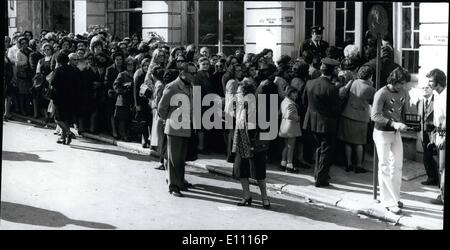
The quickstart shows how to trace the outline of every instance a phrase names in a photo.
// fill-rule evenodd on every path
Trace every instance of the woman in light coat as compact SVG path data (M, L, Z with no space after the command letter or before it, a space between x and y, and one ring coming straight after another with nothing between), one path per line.
M286 98L284 98L281 104L281 109L282 117L279 134L280 137L285 138L285 145L282 153L281 168L286 168L286 171L290 171L295 172L293 164L293 155L296 143L296 138L301 136L300 118L298 112L296 101L298 94L297 89L290 86L288 86L285 91Z

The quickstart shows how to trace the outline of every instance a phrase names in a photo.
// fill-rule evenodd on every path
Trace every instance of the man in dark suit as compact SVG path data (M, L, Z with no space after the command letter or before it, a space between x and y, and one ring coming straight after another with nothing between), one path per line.
M175 80L167 85L164 90L160 101L158 105L158 114L165 122L165 128L164 132L167 136L167 162L169 193L177 197L183 196L180 190L187 190L187 184L184 179L185 169L185 163L192 131L193 114L192 105L193 98L192 89L192 85L195 79L197 72L196 65L192 63L182 63L179 77Z
M300 58L305 50L312 52L313 57L323 58L326 57L326 51L329 46L328 42L322 40L322 36L324 28L323 26L314 26L312 27L311 28L311 39L308 39L303 42L300 48L299 52L299 56Z
M332 163L337 129L337 121L340 113L339 110L341 103L338 93L339 86L335 86L331 81L335 67L339 65L339 61L328 58L321 59L322 64L320 68L322 75L315 79L307 82L303 98L308 105L304 121L303 129L310 131L314 136L319 146L316 152L315 179L315 187L324 187L329 186L329 169Z
M419 133L419 138L422 144L423 150L423 163L428 177L427 180L422 182L423 185L438 185L439 179L438 166L436 161L433 156L436 151L434 144L430 144L431 133L434 128L433 121L433 109L434 99L431 86L427 83L423 88L424 93L423 97L425 98L419 100L417 104L418 114L421 118L421 130Z

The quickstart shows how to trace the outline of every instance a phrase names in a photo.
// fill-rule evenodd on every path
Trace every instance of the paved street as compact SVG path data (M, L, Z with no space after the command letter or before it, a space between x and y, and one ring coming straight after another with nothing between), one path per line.
M241 229L381 229L401 229L388 223L328 207L309 204L300 199L269 191L272 210L262 209L258 188L252 185L253 196L257 203L251 207L239 207L235 205L241 194L239 183L228 178L212 174L200 169L188 168L186 179L195 185L183 198L170 197L165 180L165 172L154 169L158 164L148 156L126 151L116 147L81 138L74 140L70 146L56 144L56 137L51 130L29 124L11 121L3 123L3 135L1 205L2 215L0 229Z

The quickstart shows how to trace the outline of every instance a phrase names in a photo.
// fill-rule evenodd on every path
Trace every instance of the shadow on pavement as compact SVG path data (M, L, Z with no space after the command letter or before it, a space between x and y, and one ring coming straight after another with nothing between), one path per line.
M108 224L87 221L77 220L73 220L58 212L39 208L25 205L1 201L1 219L12 222L17 223L27 224L40 226L55 227L63 227L70 224L89 228L98 229L116 229L116 227Z
M269 195L269 199L271 203L271 208L269 211L288 214L306 218L317 221L321 221L347 227L362 229L383 229L387 227L378 221L372 220L363 220L353 214L335 208L327 207L327 208L308 205L300 202L277 198ZM233 206L241 199L242 192L240 189L230 188L223 188L215 186L200 184L194 184L195 188L183 193L186 198L197 199L222 203ZM262 202L259 193L252 192L253 202L251 208L262 209L266 210L262 206ZM331 216L323 217L324 210L332 210L334 214L339 214L340 216ZM394 227L391 229L400 229Z
M116 156L121 156L126 157L131 160L138 161L142 161L149 162L150 160L149 155L144 155L131 152L127 152L116 150L106 149L76 145L70 145L70 147L74 149L78 149L88 151L110 154Z
M11 161L30 161L48 163L53 163L53 161L45 160L41 159L39 155L35 154L26 153L22 152L2 151L2 160Z

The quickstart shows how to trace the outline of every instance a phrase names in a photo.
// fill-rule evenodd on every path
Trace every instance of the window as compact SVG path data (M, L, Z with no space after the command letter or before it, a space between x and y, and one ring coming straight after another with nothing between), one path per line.
M305 35L306 39L311 37L311 32L310 27L318 25L322 25L323 21L323 3L321 2L306 2L305 5Z
M107 28L113 32L113 37L121 39L125 37L129 37L134 34L141 36L142 28L142 0L133 0L129 1L119 0L107 0Z
M402 40L401 44L402 62L402 66L407 69L411 73L418 73L419 51L419 3L405 2L401 6L402 22Z
M336 33L335 42L336 47L344 48L347 44L354 44L355 34L355 2L336 2L336 24L335 29Z
M204 47L208 47L211 53L223 52L227 55L233 54L236 49L244 49L244 1L188 1L186 4L186 43L194 43L199 48ZM197 34L191 31L195 31L198 30Z

